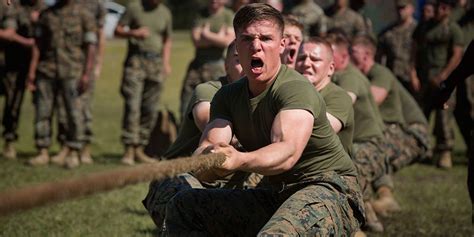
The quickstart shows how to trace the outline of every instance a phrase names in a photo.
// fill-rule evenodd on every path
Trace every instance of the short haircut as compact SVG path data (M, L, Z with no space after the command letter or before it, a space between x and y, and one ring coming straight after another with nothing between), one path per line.
M286 15L283 17L284 21L284 26L285 28L291 26L296 27L302 32L304 31L304 27L303 25L295 16L291 15Z
M345 48L345 49L349 49L350 43L348 39L345 34L337 32L328 33L325 39L328 42L332 45Z
M306 41L302 44L310 43L315 44L322 45L327 49L330 54L329 57L331 61L333 58L333 51L331 45L328 41L329 40L323 39L325 38L314 36L316 37L311 37Z
M368 35L358 35L353 38L352 43L353 46L358 45L360 45L367 48L374 54L376 53L377 45L376 41L371 37Z
M251 24L255 22L264 21L269 21L274 22L279 29L281 35L283 35L284 25L283 17L281 13L270 5L261 3L254 3L243 6L239 11L238 10L235 16L233 22L233 27L237 36L237 32L243 29Z

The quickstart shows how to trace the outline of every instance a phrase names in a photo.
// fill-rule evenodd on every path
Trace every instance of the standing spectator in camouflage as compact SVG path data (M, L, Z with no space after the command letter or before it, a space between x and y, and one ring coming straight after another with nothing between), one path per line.
M91 155L90 146L93 134L92 129L92 101L95 85L95 80L98 79L102 65L102 60L105 42L105 35L103 31L103 27L106 11L102 1L100 0L89 1L81 0L75 0L80 4L86 8L94 17L97 30L98 43L95 57L94 58L94 68L93 72L90 76L90 80L89 85L86 91L80 95L83 121L85 130L84 133L84 146L80 153L80 161L84 164L89 164L93 163ZM58 125L58 139L61 144L63 144L61 151L55 156L55 159L63 159L69 151L68 147L64 145L68 122L65 110L64 102L61 97L57 97Z
M311 36L320 36L325 34L327 30L327 19L322 8L318 5L312 0L299 0L295 3L296 5L291 9L291 14L297 17L299 21L304 27L304 34L306 37Z
M12 32L9 42L5 48L5 58L6 70L1 73L5 73L5 77L2 81L5 92L5 104L2 122L4 127L3 136L5 140L5 146L3 152L3 156L8 159L16 159L16 151L14 147L14 143L18 138L17 130L18 126L20 112L24 94L29 65L31 58L31 51L34 43L33 36L33 24L38 20L40 3L34 0L23 1L10 7L6 16L2 21L5 28Z
M171 46L172 18L171 13L167 7L159 0L146 0L139 2L133 2L129 4L115 31L116 36L128 38L128 50L125 62L121 88L121 93L124 98L125 106L122 128L123 129L122 142L125 147L125 153L122 159L122 163L129 165L133 165L136 160L147 163L155 161L144 153L144 148L148 142L150 134L156 122L159 106L158 104L163 83L165 78L171 72L170 60ZM125 30L127 25L130 30Z
M364 18L358 13L353 10L349 7L349 0L336 0L333 6L329 10L327 14L329 18L328 23L328 30L335 28L339 28L345 33L348 38L351 38L356 35L363 34L370 34L372 29L369 29L365 23Z
M436 112L434 133L436 138L435 154L439 155L438 162L438 166L442 168L450 168L452 165L451 154L454 144L454 133L452 125L453 120L454 96L450 101L450 109L446 110L435 109L432 103L432 99L438 88L439 83L447 78L458 64L462 56L464 42L463 37L463 33L459 25L450 19L451 12L455 4L455 0L439 0L437 6L437 10L435 18L418 26L413 34L414 44L414 50L418 50L418 46L421 46L422 54L417 52L412 55L420 58L413 58L412 62L411 79L413 84L413 88L421 93L421 105L425 115L428 119L433 109Z
M227 158L222 167L195 174L200 181L211 181L221 176L238 170L268 175L268 187L245 190L207 189L193 189L180 192L167 205L165 221L167 235L186 235L190 234L212 236L254 236L303 235L312 236L333 234L337 236L352 235L364 220L359 188L357 184L355 167L334 133L327 119L323 100L307 80L295 71L281 64L279 56L284 47L283 30L284 25L282 16L277 10L264 4L250 4L240 9L234 19L234 27L237 36L236 45L240 61L246 77L238 81L221 88L214 97L211 106L211 118L203 134L197 154L209 149L213 152L226 154ZM247 152L240 152L228 145L234 134Z
M291 68L295 68L296 59L300 48L301 43L303 40L303 26L298 20L291 16L285 16L284 19L285 29L284 27L285 48L281 56L281 62Z
M224 64L224 53L225 49L235 37L232 27L233 12L225 7L225 0L208 0L209 3L206 9L200 11L198 18L196 19L191 33L193 43L196 49L194 59L190 64L182 86L180 107L181 117L183 116L194 89L197 85L208 81L215 80L225 75Z
M68 122L68 126L65 144L69 149L68 156L50 160L54 163L64 165L70 169L79 165L79 151L83 145L83 119L80 112L82 108L78 94L86 92L93 67L93 57L97 40L96 29L92 17L85 8L71 0L62 0L41 13L35 32L36 44L34 48L28 78L28 87L34 91L34 101L36 110L35 127L35 133L36 145L39 150L39 155L29 160L30 165L43 165L49 162L48 148L51 144L51 123L55 97L61 96L65 105Z
M385 128L377 106L370 91L370 83L366 77L356 68L350 63L349 46L349 42L343 35L330 33L326 39L331 43L334 55L335 75L331 78L335 83L345 90L352 100L354 112L354 130L352 159L354 160L359 174L359 183L363 191L367 217L366 228L369 230L379 232L383 231L382 223L378 220L377 216L374 212L370 201L373 197L372 184L383 176L387 174L388 158L395 155L395 151L388 146L385 138L383 132Z
M412 91L410 80L410 61L412 41L412 35L416 27L417 23L413 16L415 9L415 7L412 0L397 0L396 4L398 11L399 21L392 26L379 37L377 53L377 61L389 68L403 85L406 88L410 91Z

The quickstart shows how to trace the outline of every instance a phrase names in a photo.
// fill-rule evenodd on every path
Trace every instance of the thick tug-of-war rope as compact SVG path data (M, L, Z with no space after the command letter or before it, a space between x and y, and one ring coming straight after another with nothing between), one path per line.
M143 182L148 182L154 180L162 180L168 178L174 177L181 173L202 170L207 170L216 167L220 167L225 160L224 154L207 154L197 156L180 158L149 164L143 164L127 168L123 168L91 174L81 177L60 181L44 183L29 187L7 190L0 194L0 216L4 216L21 210L25 210L41 206L48 204L85 196L101 192L108 191Z

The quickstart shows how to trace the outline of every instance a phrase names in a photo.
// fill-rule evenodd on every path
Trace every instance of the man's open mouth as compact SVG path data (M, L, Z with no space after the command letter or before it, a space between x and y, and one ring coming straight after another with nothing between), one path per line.
M263 67L264 64L262 60L260 59L252 59L251 62L251 67L254 68L259 68Z

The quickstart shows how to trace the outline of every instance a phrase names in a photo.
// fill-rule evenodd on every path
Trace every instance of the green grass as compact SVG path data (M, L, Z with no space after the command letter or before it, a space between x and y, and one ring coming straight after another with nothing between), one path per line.
M70 171L54 166L34 168L22 164L35 153L33 134L33 125L34 113L30 94L26 96L22 110L21 125L19 130L20 138L17 144L20 158L16 161L0 160L0 191L10 188L27 186L42 182L80 176L89 173L121 167L119 162L123 149L120 140L123 103L119 91L126 41L114 40L107 43L103 75L97 83L93 108L95 138L92 148L96 163L92 166L86 166ZM414 165L403 170L395 176L397 190L395 194L402 206L403 210L383 220L386 230L385 234L373 236L470 236L470 224L471 207L466 189L466 159L463 152L465 148L458 135L455 156L455 167L448 171L439 170L432 166L422 165ZM153 223L142 206L141 201L146 195L148 184L144 183L127 187L123 189L91 196L31 210L0 218L0 236L153 236L156 232ZM172 61L173 73L166 82L162 98L162 104L175 112L178 111L180 89L186 68L193 55L193 51L188 32L176 32L174 36ZM59 147L56 145L51 148L52 153L56 153Z

